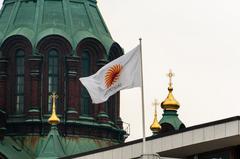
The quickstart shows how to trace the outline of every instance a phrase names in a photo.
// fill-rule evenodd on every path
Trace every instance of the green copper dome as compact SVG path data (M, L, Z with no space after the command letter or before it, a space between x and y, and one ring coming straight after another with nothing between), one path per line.
M96 105L92 105L90 97L82 84L80 82L78 78L88 76L94 73L106 64L122 55L123 51L120 45L112 39L98 8L96 0L4 0L0 13L0 107L0 158L36 158L56 157L80 153L118 144L124 142L126 138L126 133L123 127L123 123L120 117L120 97L119 93L113 96L107 102ZM52 102L49 97L52 92L56 92L58 96L56 113L61 121L57 126L59 129L52 128L49 134L50 125L47 122L50 115L51 105ZM51 123L59 122L55 116L51 121Z
M96 0L28 0L24 1L14 0L5 0L1 11L0 20L0 41L2 44L6 38L16 35L21 35L27 38L31 42L33 47L37 45L40 40L50 35L58 35L63 37L68 40L72 47L72 48L76 48L79 42L85 38L94 38L102 43L107 53L108 53L111 46L114 43L100 13L96 4Z

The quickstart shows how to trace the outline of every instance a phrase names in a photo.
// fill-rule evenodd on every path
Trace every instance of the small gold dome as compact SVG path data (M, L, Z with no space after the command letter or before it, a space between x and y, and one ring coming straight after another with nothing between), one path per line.
M174 73L172 73L171 69L167 75L169 78L169 85L168 89L169 93L166 99L161 103L161 107L165 110L177 110L180 106L180 105L176 99L174 97L172 93L173 89L172 84L172 78L174 75Z
M157 100L156 98L153 104L155 106L154 119L154 120L151 126L150 127L150 128L153 133L153 134L157 134L161 129L161 127L159 123L158 124L157 113L157 107L159 104Z
M60 119L57 117L56 113L52 113L51 117L48 119L48 123L52 125L56 125L60 123Z
M153 134L158 133L161 129L160 123L159 125L157 118L157 116L155 113L154 118L154 120L151 126L150 127L150 128L153 133Z
M161 103L161 107L165 110L177 110L180 106L179 102L175 99L172 93L173 89L174 88L170 87L168 89L169 93L166 99Z
M60 123L60 119L57 117L56 112L56 98L59 97L55 94L57 93L53 93L53 95L51 95L52 99L52 104L53 102L52 107L52 113L49 119L48 118L48 123L52 125L56 125Z

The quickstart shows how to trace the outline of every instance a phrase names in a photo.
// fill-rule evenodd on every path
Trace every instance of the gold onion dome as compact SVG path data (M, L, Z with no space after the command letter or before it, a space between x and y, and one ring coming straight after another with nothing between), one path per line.
M155 107L154 120L151 126L150 127L150 128L153 133L154 134L158 133L160 131L161 127L158 121L157 116L157 109L156 108L158 104L159 106L159 104L155 98L155 102L153 104Z
M60 119L57 117L56 112L56 98L58 97L54 91L52 95L51 94L52 102L52 113L49 119L48 118L48 123L52 125L56 125L60 123Z
M157 116L155 113L154 118L154 120L151 126L150 127L151 131L154 133L158 133L161 129L160 123L159 125L157 118Z
M172 84L172 78L174 75L170 69L170 72L168 74L169 79L170 83L169 81L169 85L168 89L169 93L166 99L161 103L161 107L165 110L177 110L180 106L179 102L175 99L172 93L173 89Z

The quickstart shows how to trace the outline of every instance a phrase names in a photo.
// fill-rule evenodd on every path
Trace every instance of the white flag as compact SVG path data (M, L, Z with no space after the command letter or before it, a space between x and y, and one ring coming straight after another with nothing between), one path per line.
M112 95L119 91L119 90L132 88L135 87L140 87L141 85L141 63L140 46L138 45L137 47L132 50L128 53L116 59L104 66L94 74L88 77L80 78L80 80L82 83L86 88L91 96L92 102L96 104L104 102Z

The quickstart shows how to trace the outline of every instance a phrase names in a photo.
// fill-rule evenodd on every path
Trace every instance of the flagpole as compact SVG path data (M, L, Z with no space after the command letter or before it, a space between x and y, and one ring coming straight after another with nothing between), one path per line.
M140 46L140 51L141 57L140 55L141 61L141 90L142 106L142 124L143 134L143 138L142 153L144 159L144 155L146 154L146 144L145 129L145 116L144 101L144 92L143 77L143 64L142 60L143 62L142 58L143 60L142 55L142 40L143 39L139 38Z

